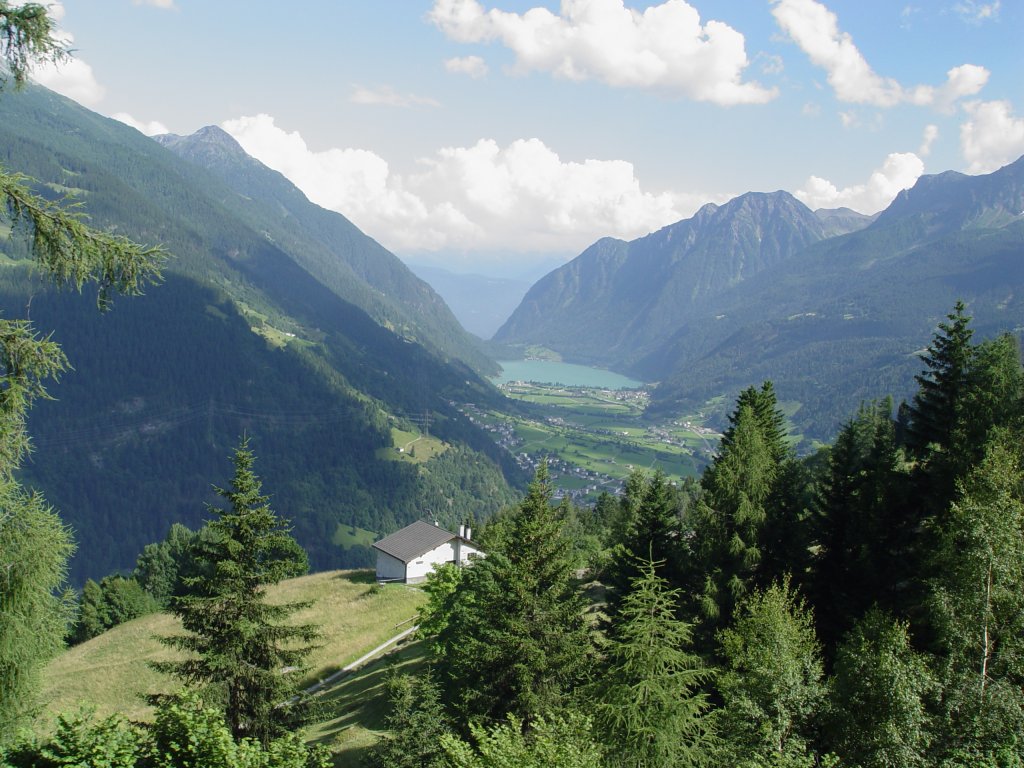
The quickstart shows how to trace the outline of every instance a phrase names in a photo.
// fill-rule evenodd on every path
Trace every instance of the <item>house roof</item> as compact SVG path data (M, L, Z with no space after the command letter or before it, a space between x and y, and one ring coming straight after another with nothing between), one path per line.
M428 522L420 520L387 536L372 546L403 562L407 563L443 544L459 537L455 534Z

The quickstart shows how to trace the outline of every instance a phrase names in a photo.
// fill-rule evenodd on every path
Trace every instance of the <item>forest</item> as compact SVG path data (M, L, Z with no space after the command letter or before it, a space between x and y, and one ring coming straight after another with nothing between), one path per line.
M661 475L632 474L620 498L605 494L592 509L555 501L543 464L522 499L488 519L479 541L486 556L462 571L444 565L429 579L419 632L431 648L429 669L414 677L393 676L387 735L366 759L371 766L440 768L726 766L765 768L916 766L1018 768L1024 764L1024 453L1024 379L1018 342L1010 333L975 342L966 305L958 302L927 345L913 398L897 406L889 400L862 403L831 444L808 457L794 454L771 381L739 393L716 456L698 481L674 487ZM318 716L293 674L318 640L317 626L288 621L301 604L267 604L265 587L308 570L310 560L264 492L247 436L234 448L232 479L214 488L203 529L172 528L166 539L143 548L132 573L91 583L78 601L65 586L74 540L64 520L26 480L30 411L70 364L61 347L27 319L4 318L0 327L0 765L130 768L325 768L332 756L302 740L301 728ZM181 693L158 698L153 723L66 713L51 730L34 732L40 669L66 645L157 606L179 618L183 633L164 640L184 655L159 667L183 683ZM0 170L0 190L10 222L28 231L27 249L48 281L78 289L95 283L101 311L116 294L135 295L159 279L166 253L89 227L77 212L39 196L22 177ZM0 2L0 46L17 87L31 61L68 55L52 38L44 7ZM369 434L380 434L373 410L352 405ZM466 494L487 492L484 478Z
M488 521L478 539L487 556L464 570L442 565L428 580L419 633L430 649L427 672L391 678L389 731L367 758L369 766L553 766L565 768L612 766L857 766L1010 767L1024 765L1024 671L1020 645L1024 608L1024 376L1017 341L1009 334L975 343L965 306L958 304L937 330L924 355L916 395L895 409L890 400L862 404L832 443L809 457L793 453L770 381L739 395L717 456L698 481L673 486L662 474L633 473L620 496L605 494L593 508L555 500L543 465L522 500ZM136 614L165 606L184 618L213 582L224 538L216 523L196 533L178 526L166 541L146 548L133 575L90 582L73 625L80 641ZM9 765L75 765L86 745L128 745L119 766L165 765L150 754L171 710L161 710L155 725L137 727L119 720L63 719L52 741L6 741ZM172 706L185 732L227 716L230 706L209 709L210 693L227 684L215 674L201 681ZM235 728L236 742L264 755L304 720L280 722L260 748L246 728ZM321 765L328 755L303 746L296 765ZM224 754L209 766L271 765ZM291 574L306 566L292 554L282 567ZM194 631L177 642L200 649ZM235 504L240 494L218 491Z

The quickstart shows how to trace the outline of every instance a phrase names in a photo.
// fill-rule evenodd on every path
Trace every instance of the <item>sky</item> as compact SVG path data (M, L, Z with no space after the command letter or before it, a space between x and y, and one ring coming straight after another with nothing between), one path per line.
M970 174L989 173L1024 154L1024 0L655 0L307 0L297 3L232 0L64 0L49 7L75 58L59 68L40 67L35 80L145 133L189 134L208 124L222 127L256 158L290 178L313 202L341 213L403 259L463 272L514 275L570 259L602 236L634 239L748 191L788 190L812 208L847 207L874 214L923 174L954 170Z

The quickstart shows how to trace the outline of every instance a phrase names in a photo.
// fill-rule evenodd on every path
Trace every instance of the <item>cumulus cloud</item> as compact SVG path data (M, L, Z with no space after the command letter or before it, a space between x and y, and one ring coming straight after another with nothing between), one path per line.
M154 136L169 133L169 129L162 123L158 121L152 121L146 122L137 120L130 114L123 112L120 112L110 115L111 118L130 126L148 136Z
M399 93L389 86L382 86L371 88L355 85L350 98L351 103L366 105L402 107L404 108L421 106L434 107L441 105L434 99L413 94L405 94Z
M894 79L877 75L859 51L850 35L840 30L837 15L815 0L773 0L772 14L781 28L808 56L813 64L825 70L829 83L839 101L883 107L892 107L905 102L925 107L929 105L947 111L956 100L978 93L988 80L989 71L981 66L966 64L948 70L946 82L942 86L919 85L907 88Z
M912 186L924 171L924 162L915 153L893 153L888 155L881 168L873 172L867 182L840 189L830 181L817 176L811 176L800 190L793 194L812 209L846 207L865 214L872 214L886 208L899 192Z
M748 64L743 35L723 22L712 20L702 25L698 11L683 0L668 0L640 11L625 7L624 0L562 0L560 15L542 7L534 7L521 14L485 8L478 0L436 0L428 17L450 39L465 43L500 42L516 55L516 67L520 72L539 71L573 81L598 80L614 87L651 89L673 95L724 105L770 102L778 92L742 78Z
M464 74L476 79L486 76L489 70L487 65L481 57L477 56L468 56L447 59L444 63L445 68L449 73L460 74Z
M319 205L342 213L394 251L411 252L442 249L516 249L522 252L579 250L604 235L634 238L687 216L708 197L643 191L631 164L620 160L567 161L538 139L518 140L504 146L485 138L470 147L446 147L419 161L415 172L403 175L392 172L387 161L373 152L356 149L310 150L299 133L279 129L271 116L263 114L226 121L222 126L253 156L285 175Z
M976 174L992 172L1024 155L1024 118L1014 117L1011 102L1001 101L976 101L965 104L964 109L970 118L960 127L961 152L968 163L967 172Z

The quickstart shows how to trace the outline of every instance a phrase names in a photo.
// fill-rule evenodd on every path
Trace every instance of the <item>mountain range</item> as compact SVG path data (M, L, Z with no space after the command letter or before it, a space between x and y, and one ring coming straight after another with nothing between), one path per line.
M953 172L923 177L875 218L846 210L812 211L787 192L745 194L721 206L707 205L694 216L631 242L604 238L533 286L493 340L509 347L546 346L568 361L607 367L647 381L657 381L650 412L660 416L704 408L708 401L770 378L789 408L799 433L827 439L862 400L886 396L906 397L921 366L917 353L928 344L935 327L958 299L967 301L980 337L1004 330L1020 332L1024 316L1024 165L1024 158L992 174L971 177Z
M71 192L92 224L168 250L164 281L142 297L117 300L109 313L97 313L95 297L51 290L32 274L26 241L0 222L0 308L8 318L29 315L37 328L63 345L75 369L49 388L56 401L40 403L29 420L36 451L23 472L75 529L79 550L71 566L74 581L129 567L144 544L162 539L172 521L197 526L210 515L202 503L213 499L210 486L230 478L230 454L243 433L251 436L259 470L280 515L290 519L315 568L363 564L371 557L367 548L338 546L355 527L383 533L427 513L448 524L493 511L514 498L509 483L523 480L509 457L454 407L457 402L499 403L501 395L480 375L494 368L436 293L392 255L345 219L312 204L283 177L256 162L219 128L155 141L39 87L0 98L0 163L34 178L36 191L55 200ZM394 430L432 442L434 459L414 461L394 449Z

